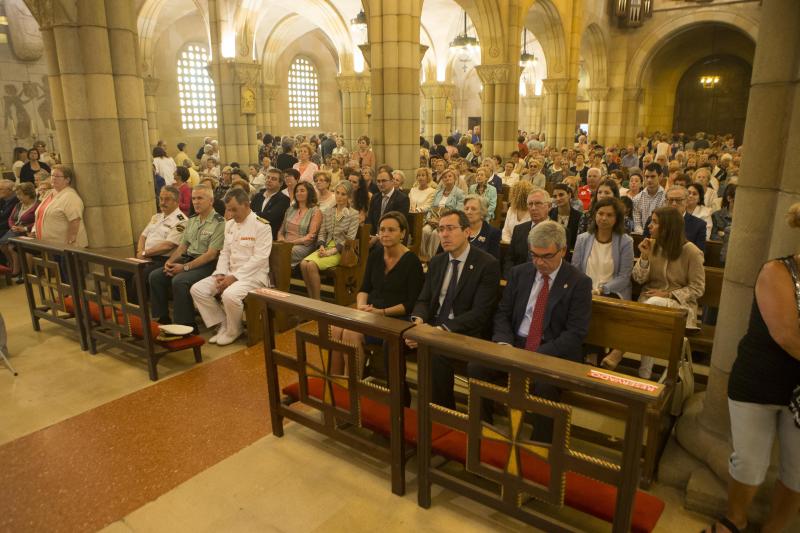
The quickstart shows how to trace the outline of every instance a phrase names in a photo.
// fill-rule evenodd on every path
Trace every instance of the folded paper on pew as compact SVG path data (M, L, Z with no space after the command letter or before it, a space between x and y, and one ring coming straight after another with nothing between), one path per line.
M620 376L619 375L611 374L593 369L588 370L588 376L619 385L633 388L650 392L655 392L659 389L658 385Z

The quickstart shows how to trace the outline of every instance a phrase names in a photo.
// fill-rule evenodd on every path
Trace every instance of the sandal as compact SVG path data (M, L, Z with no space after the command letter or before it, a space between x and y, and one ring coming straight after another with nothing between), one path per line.
M711 525L711 533L717 533L717 523L718 523L726 528L732 533L741 533L746 527L741 529L731 522L727 517L724 516L720 518L715 523ZM701 533L704 533L704 529Z

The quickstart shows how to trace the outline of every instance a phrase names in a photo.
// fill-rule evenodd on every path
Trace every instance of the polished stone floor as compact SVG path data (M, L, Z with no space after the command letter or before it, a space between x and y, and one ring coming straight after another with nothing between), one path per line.
M75 338L55 325L44 324L39 334L32 330L22 287L0 287L0 308L8 328L11 358L19 377L0 367L0 485L6 489L0 500L0 531L139 531L143 532L248 531L435 531L513 531L527 529L523 524L437 487L430 511L416 506L415 462L409 463L407 495L397 498L389 490L389 475L385 466L296 424L289 424L284 439L270 435L263 357L259 349L245 350L244 341L222 348L206 344L203 364L195 365L190 352L174 354L162 360L159 382L149 382L144 363L125 357L81 352ZM680 492L657 484L652 491L668 503L656 532L698 531L709 519L682 509ZM608 524L576 519L584 531L609 530ZM289 345L288 336L278 343Z

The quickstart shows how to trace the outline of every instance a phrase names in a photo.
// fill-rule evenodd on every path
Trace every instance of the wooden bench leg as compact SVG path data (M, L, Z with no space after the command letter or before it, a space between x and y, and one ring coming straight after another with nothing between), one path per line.
M195 346L194 348L193 346L194 358L196 363L200 363L202 362L202 358L201 347L199 346Z
M149 376L151 381L158 381L157 363L157 359L151 353L148 357L148 366Z

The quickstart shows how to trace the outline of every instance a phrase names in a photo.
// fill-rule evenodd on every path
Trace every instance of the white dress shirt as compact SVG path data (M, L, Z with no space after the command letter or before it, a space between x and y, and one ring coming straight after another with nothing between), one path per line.
M531 292L526 308L525 315L517 331L517 335L520 337L527 337L529 331L534 310L537 298L543 286L544 281L541 273L537 271L534 283L532 287ZM549 288L552 292L553 284L563 263L563 259L559 264L559 265L549 276Z

